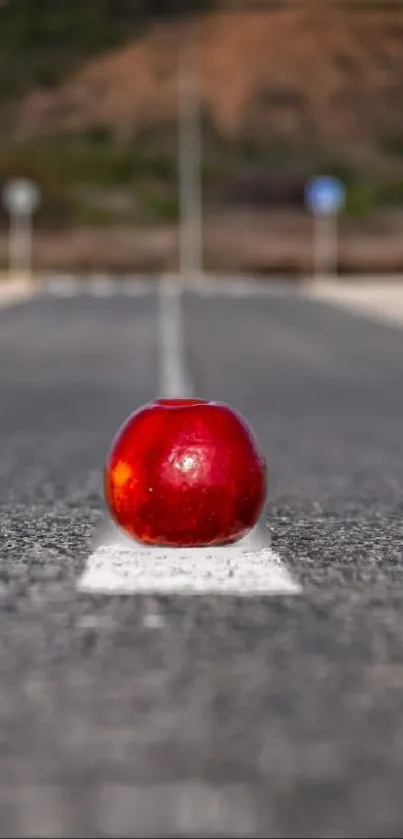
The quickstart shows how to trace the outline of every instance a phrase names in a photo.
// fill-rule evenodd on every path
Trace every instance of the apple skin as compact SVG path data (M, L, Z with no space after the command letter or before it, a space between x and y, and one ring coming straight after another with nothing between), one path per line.
M130 536L140 543L178 547L196 547L228 544L239 540L256 524L265 503L267 467L254 434L246 420L226 404L198 399L158 399L145 405L131 415L119 431L112 445L105 467L104 478L105 498L113 519Z

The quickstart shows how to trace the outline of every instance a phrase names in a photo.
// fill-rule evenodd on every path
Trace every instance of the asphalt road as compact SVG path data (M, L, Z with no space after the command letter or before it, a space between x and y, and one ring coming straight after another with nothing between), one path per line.
M45 296L0 312L0 477L1 541L0 596L0 837L52 837L401 837L403 829L403 456L403 332L289 293L250 299L188 295L185 302L186 355L196 394L230 402L250 419L267 453L270 471L269 522L274 547L303 586L303 596L248 599L224 597L112 597L78 594L75 585L88 557L92 535L102 517L101 474L106 451L117 428L131 411L156 395L158 376L157 294L135 297Z

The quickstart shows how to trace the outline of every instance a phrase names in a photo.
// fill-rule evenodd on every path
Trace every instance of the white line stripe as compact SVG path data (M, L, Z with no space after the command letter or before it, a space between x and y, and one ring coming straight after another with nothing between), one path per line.
M124 275L120 276L95 274L86 275L60 274L50 275L42 274L36 284L49 293L62 297L70 297L84 294L99 297L106 297L114 295L122 295L140 297L155 293L159 286L164 294L177 283L183 287L183 280L180 275L174 280L173 275L162 275L160 280L154 275ZM238 277L217 277L207 274L194 279L186 285L186 291L200 297L259 298L288 295L295 293L304 293L306 289L303 283L298 284L284 280L258 280L253 277L248 278Z
M156 282L154 278L143 280L129 279L121 279L123 293L130 297L138 297L145 296L156 292Z
M159 297L160 381L159 385L161 394L166 397L182 397L191 395L191 384L185 368L185 361L182 306L182 290L180 280L161 279Z
M245 597L277 594L290 595L301 593L300 587L293 579L277 555L269 547L255 553L249 552L241 556L231 556L230 550L225 558L199 549L179 550L173 556L162 550L157 556L150 551L126 550L116 545L99 549L90 556L87 567L79 583L79 590L109 594L164 594L203 595L208 594L233 595Z
M57 296L64 297L70 297L76 294L78 289L78 281L75 275L61 274L45 281L48 292Z
M91 278L90 285L90 292L93 296L100 297L107 297L112 296L116 289L117 285L115 280L111 278L106 275L96 275Z
M271 549L266 528L260 523L256 529L244 539L233 545L210 548L190 548L184 549L153 547L138 544L122 535L115 528L101 538L102 543L90 556L83 574L78 582L79 591L109 594L154 594L199 595L212 594L248 597L262 595L293 595L302 593L302 587L292 576L277 554Z
M189 289L196 295L207 298L214 297L224 297L245 299L250 298L267 298L289 296L300 291L301 283L296 283L290 280L280 278L276 279L269 278L260 280L253 277L217 277L210 275L205 275L196 282Z
M9 817L10 827L14 834L26 837L40 836L48 839L65 835L71 835L70 831L75 831L74 822L68 802L63 794L62 788L49 784L25 784L17 782L13 788L5 789L5 810ZM2 816L5 811L2 806Z
M215 784L192 779L153 784L111 781L90 783L85 792L86 809L71 805L71 791L68 784L47 782L31 784L25 781L22 773L12 782L2 780L0 790L1 836L45 837L49 839L83 835L83 813L90 814L90 827L85 831L85 835L129 837L184 836L222 836L241 837L254 835L261 816L258 802L247 783ZM120 753L123 743L135 749L137 730L122 721L118 730L113 726L104 726L98 735L103 748L110 749L113 754ZM82 723L75 728L74 735L77 741L82 731L87 741L87 730ZM204 723L208 732L210 722L208 714Z
M138 836L151 837L171 835L176 836L222 836L241 837L255 835L260 815L259 807L247 784L240 783L212 785L200 780L185 780L178 782L145 786L115 783L102 784L95 792L93 799L96 832L104 836L116 836L127 837Z

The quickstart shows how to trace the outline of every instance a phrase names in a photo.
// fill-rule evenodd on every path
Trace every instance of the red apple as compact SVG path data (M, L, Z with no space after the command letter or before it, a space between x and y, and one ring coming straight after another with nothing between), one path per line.
M266 493L266 465L253 432L245 420L226 404L198 399L158 399L147 404L132 414L122 427L114 441L106 464L104 481L106 500L113 518L122 529L142 543L182 547L226 544L239 540L256 524L264 504Z

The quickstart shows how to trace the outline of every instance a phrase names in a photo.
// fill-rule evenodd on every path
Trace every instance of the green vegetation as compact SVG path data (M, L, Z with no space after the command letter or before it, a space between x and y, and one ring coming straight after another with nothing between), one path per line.
M49 87L58 85L66 75L87 58L142 34L152 21L159 18L169 18L185 12L207 11L210 5L208 0L107 0L16 0L2 0L0 7L0 102L12 99L33 87Z
M346 200L345 214L350 217L363 219L369 217L376 208L377 204L376 199L376 195L373 187L366 183L359 182L348 185Z
M394 134L382 137L378 142L379 147L380 151L386 154L396 158L403 158L403 136L400 134Z
M399 178L382 184L378 186L375 192L375 203L382 206L397 207L403 207L403 179Z
M82 134L65 134L19 144L11 144L0 146L0 184L13 177L26 177L35 179L41 186L43 200L37 222L55 227L75 222L99 225L115 222L174 221L178 215L176 156L176 127L162 126L158 132L141 131L132 141L118 143L106 128L96 126Z
M157 130L143 130L134 138L125 142L117 141L107 126L96 125L82 134L63 134L29 142L0 146L0 185L13 176L34 178L41 186L43 200L38 215L38 223L47 227L59 227L74 223L95 226L124 223L147 224L176 222L179 215L177 151L177 126L161 125ZM327 158L318 154L308 158L275 139L269 142L257 144L250 139L230 141L219 136L205 119L202 172L204 201L206 206L228 200L232 185L249 166L266 178L277 177L280 169L285 179L302 181L319 171L339 176L347 186L346 215L363 219L382 206L403 206L403 180L399 178L379 183L359 177L347 161Z

